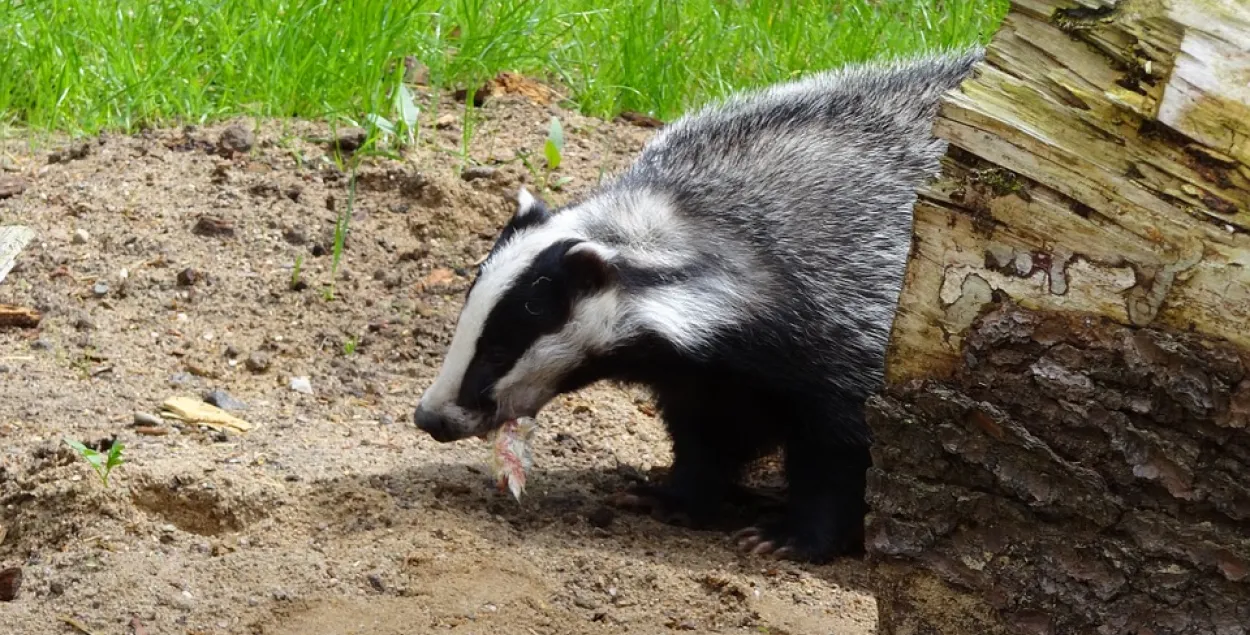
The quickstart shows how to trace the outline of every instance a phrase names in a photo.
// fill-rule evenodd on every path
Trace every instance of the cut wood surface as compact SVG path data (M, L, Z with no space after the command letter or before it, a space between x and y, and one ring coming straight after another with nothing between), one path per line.
M941 179L923 189L915 214L916 239L893 336L889 362L889 380L949 375L957 364L964 331L997 291L1038 309L1090 312L1136 326L1162 325L1223 337L1250 348L1250 2L1235 0L1167 3L1160 1L1070 3L1053 0L1016 1L972 79L945 100L934 131L952 144Z
M1250 0L1016 0L973 76L944 100L934 131L951 144L939 179L922 189L915 210L915 239L888 355L887 391L868 405L876 442L869 484L868 554L876 569L882 634L1249 634L1250 630L1250 189Z

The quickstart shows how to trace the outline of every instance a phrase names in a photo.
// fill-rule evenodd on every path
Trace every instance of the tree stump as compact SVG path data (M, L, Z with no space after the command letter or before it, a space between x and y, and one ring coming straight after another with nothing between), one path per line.
M881 634L1248 635L1250 627L1250 0L1016 0L972 77L944 100L934 132L951 143L939 179L923 188L915 208L915 239L889 351L886 391L869 402L869 421L877 438L869 481L866 549L877 573Z

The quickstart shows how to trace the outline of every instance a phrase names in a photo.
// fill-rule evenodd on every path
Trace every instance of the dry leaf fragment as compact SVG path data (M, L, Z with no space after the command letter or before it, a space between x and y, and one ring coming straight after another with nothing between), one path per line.
M236 417L217 407L199 400L187 397L170 397L161 406L161 416L165 418L179 420L189 424L203 425L219 431L228 430L239 432L246 432L253 428L252 424Z

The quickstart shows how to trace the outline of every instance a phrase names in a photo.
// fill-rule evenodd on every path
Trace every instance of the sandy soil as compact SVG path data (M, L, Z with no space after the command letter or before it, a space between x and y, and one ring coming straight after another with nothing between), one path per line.
M24 141L0 145L0 178L21 178L25 191L0 201L0 224L28 224L39 233L0 288L0 302L38 308L45 316L38 329L0 329L0 570L20 566L23 580L16 600L0 603L2 631L33 635L76 632L65 617L94 633L326 633L770 633L858 635L875 632L875 606L859 561L812 567L737 554L724 534L683 530L603 506L632 476L669 462L667 439L642 392L603 384L554 403L541 419L527 492L519 504L488 482L486 445L476 440L442 446L412 428L409 415L450 337L471 264L488 249L495 231L509 216L516 187L536 181L514 155L521 148L540 156L549 117L559 114L569 140L560 174L574 180L547 199L559 204L630 160L653 130L586 118L515 95L496 95L483 105L471 156L491 169L459 175L460 106L448 98L426 116L425 143L400 158L365 161L354 216L334 300L324 298L334 223L347 198L347 178L326 162L325 126L306 122L265 122L250 151L228 158L219 153L219 137L230 122L206 128L160 130L32 151ZM135 413L155 413L166 397L198 397L221 389L247 407L234 412L257 427L242 435L166 423L154 430L134 426ZM60 439L123 443L126 462L105 485ZM195 229L205 215L232 229L225 236ZM301 254L303 290L291 290L292 267ZM314 394L295 392L289 382L308 376ZM434 120L456 112L455 122L438 129Z

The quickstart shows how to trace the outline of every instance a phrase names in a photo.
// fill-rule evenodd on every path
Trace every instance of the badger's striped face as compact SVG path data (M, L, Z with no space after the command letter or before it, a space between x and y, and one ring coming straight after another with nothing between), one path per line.
M586 240L571 215L553 214L523 188L518 195L518 211L505 227L468 292L458 323L438 377L423 395L414 413L414 423L441 443L485 434L511 418L533 415L557 394L562 380L585 361L590 354L610 344L617 311L611 248Z

